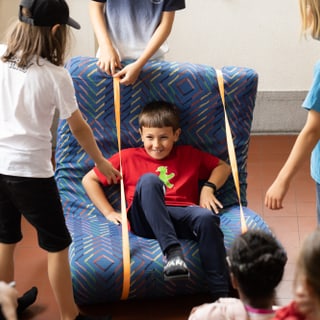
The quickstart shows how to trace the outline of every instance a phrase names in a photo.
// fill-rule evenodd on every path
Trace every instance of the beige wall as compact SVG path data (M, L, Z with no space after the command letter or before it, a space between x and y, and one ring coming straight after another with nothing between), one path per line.
M259 74L259 91L297 91L309 89L314 63L320 56L320 41L300 39L300 21L298 0L186 0L188 9L178 13L171 39L171 50L168 59L189 61L208 64L219 68L225 65L236 65L253 67Z
M171 61L189 62L207 64L217 68L227 65L233 65L250 67L256 70L259 75L258 94L253 123L253 132L261 133L298 132L305 123L306 113L300 106L310 85L312 78L313 67L320 54L319 41L300 39L300 22L298 0L186 0L187 9L177 12L174 27L169 39L170 51L166 58ZM80 31L74 30L74 41L71 55L94 56L96 51L94 34L88 16L88 4L90 0L66 0L70 6L71 16L80 22L82 27ZM17 17L19 0L0 0L0 38L11 20Z
M89 0L67 0L70 8L71 14L82 26L81 30L73 30L74 37L75 41L73 41L72 46L72 55L93 55L95 51L95 46L94 35L92 31L90 22L88 18L88 4ZM2 41L5 35L5 31L12 21L14 21L17 17L20 0L0 0L0 38Z
M184 61L208 64L219 68L225 65L235 65L253 67L259 74L259 91L303 91L309 88L312 76L313 65L320 55L319 41L300 39L300 22L298 0L186 0L187 8L177 13L174 28L169 40L171 50L167 56L167 60ZM76 40L72 55L95 55L95 42L88 15L88 6L89 0L67 0L73 17L79 20L82 26L81 31L74 31ZM8 20L16 15L18 0L0 0L0 32L2 32Z
M0 39L2 40L4 36L5 32L6 29L9 25L14 19L17 16L19 0L0 0Z

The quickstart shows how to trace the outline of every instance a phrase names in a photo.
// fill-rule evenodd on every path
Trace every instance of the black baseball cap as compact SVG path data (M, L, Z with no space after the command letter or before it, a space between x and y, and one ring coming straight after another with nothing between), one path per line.
M80 29L80 24L73 19L69 15L69 8L65 0L21 0L19 10L19 20L28 24L36 26L42 26L51 27L57 24L65 24L70 26L76 29ZM30 10L31 14L31 17L27 17L22 15L22 8L26 8Z

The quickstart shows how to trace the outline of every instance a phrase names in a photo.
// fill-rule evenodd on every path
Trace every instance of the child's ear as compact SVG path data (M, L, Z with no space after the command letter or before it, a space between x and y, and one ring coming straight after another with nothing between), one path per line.
M234 289L238 289L239 285L238 287L238 282L236 278L232 272L230 272L230 278L232 286Z
M181 132L181 128L178 128L174 133L174 141L177 142L180 136Z
M139 128L139 133L142 141L143 141L142 130L143 129Z
M51 32L53 36L54 36L56 32L60 26L60 24L56 24L51 28Z

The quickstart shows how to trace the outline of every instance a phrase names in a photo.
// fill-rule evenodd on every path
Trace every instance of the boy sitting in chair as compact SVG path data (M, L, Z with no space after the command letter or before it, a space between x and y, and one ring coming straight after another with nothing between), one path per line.
M150 103L144 107L139 116L139 130L144 148L129 148L121 151L122 172L126 198L128 219L132 230L138 236L157 239L166 260L164 268L164 276L166 280L172 280L178 278L188 278L189 272L178 238L192 239L198 242L202 264L207 276L209 290L213 301L221 297L229 296L229 276L226 261L226 255L222 232L219 225L220 221L218 214L222 205L216 197L215 192L225 183L231 172L230 166L225 162L210 154L199 150L191 146L175 145L181 132L178 111L174 105L163 101ZM83 185L89 197L101 213L109 220L117 224L121 223L121 214L115 211L106 197L103 187L109 185L110 181L95 167L86 174L83 179ZM120 169L120 160L119 153L115 153L109 160L115 168ZM199 199L199 180L206 180L201 190Z

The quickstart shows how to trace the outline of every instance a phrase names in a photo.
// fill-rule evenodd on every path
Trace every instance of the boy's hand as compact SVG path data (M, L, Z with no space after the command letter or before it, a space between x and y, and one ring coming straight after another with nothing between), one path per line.
M100 52L97 64L99 68L111 76L115 74L117 69L121 69L122 67L119 56L115 49L113 48L106 50L100 48Z
M111 212L107 213L109 214L104 214L107 219L108 220L118 225L121 224L122 220L122 218L121 213L115 212L117 211L113 211Z
M214 213L218 214L219 213L219 209L221 209L224 207L223 206L219 200L217 199L212 191L212 188L205 186L203 186L203 187L200 194L200 199L199 204L200 206L214 211Z
M107 159L103 158L103 160L98 163L96 163L96 166L101 173L105 176L108 182L108 184L111 184L111 182L115 184L118 180L122 179L120 172L112 166L112 165Z
M283 200L286 194L289 187L289 184L278 180L275 180L271 186L269 188L266 193L265 200L265 206L270 209L274 210L278 210L283 208Z
M129 85L134 84L136 81L141 71L141 67L135 62L133 62L124 67L124 68L113 75L115 77L119 77L120 79L120 84Z

